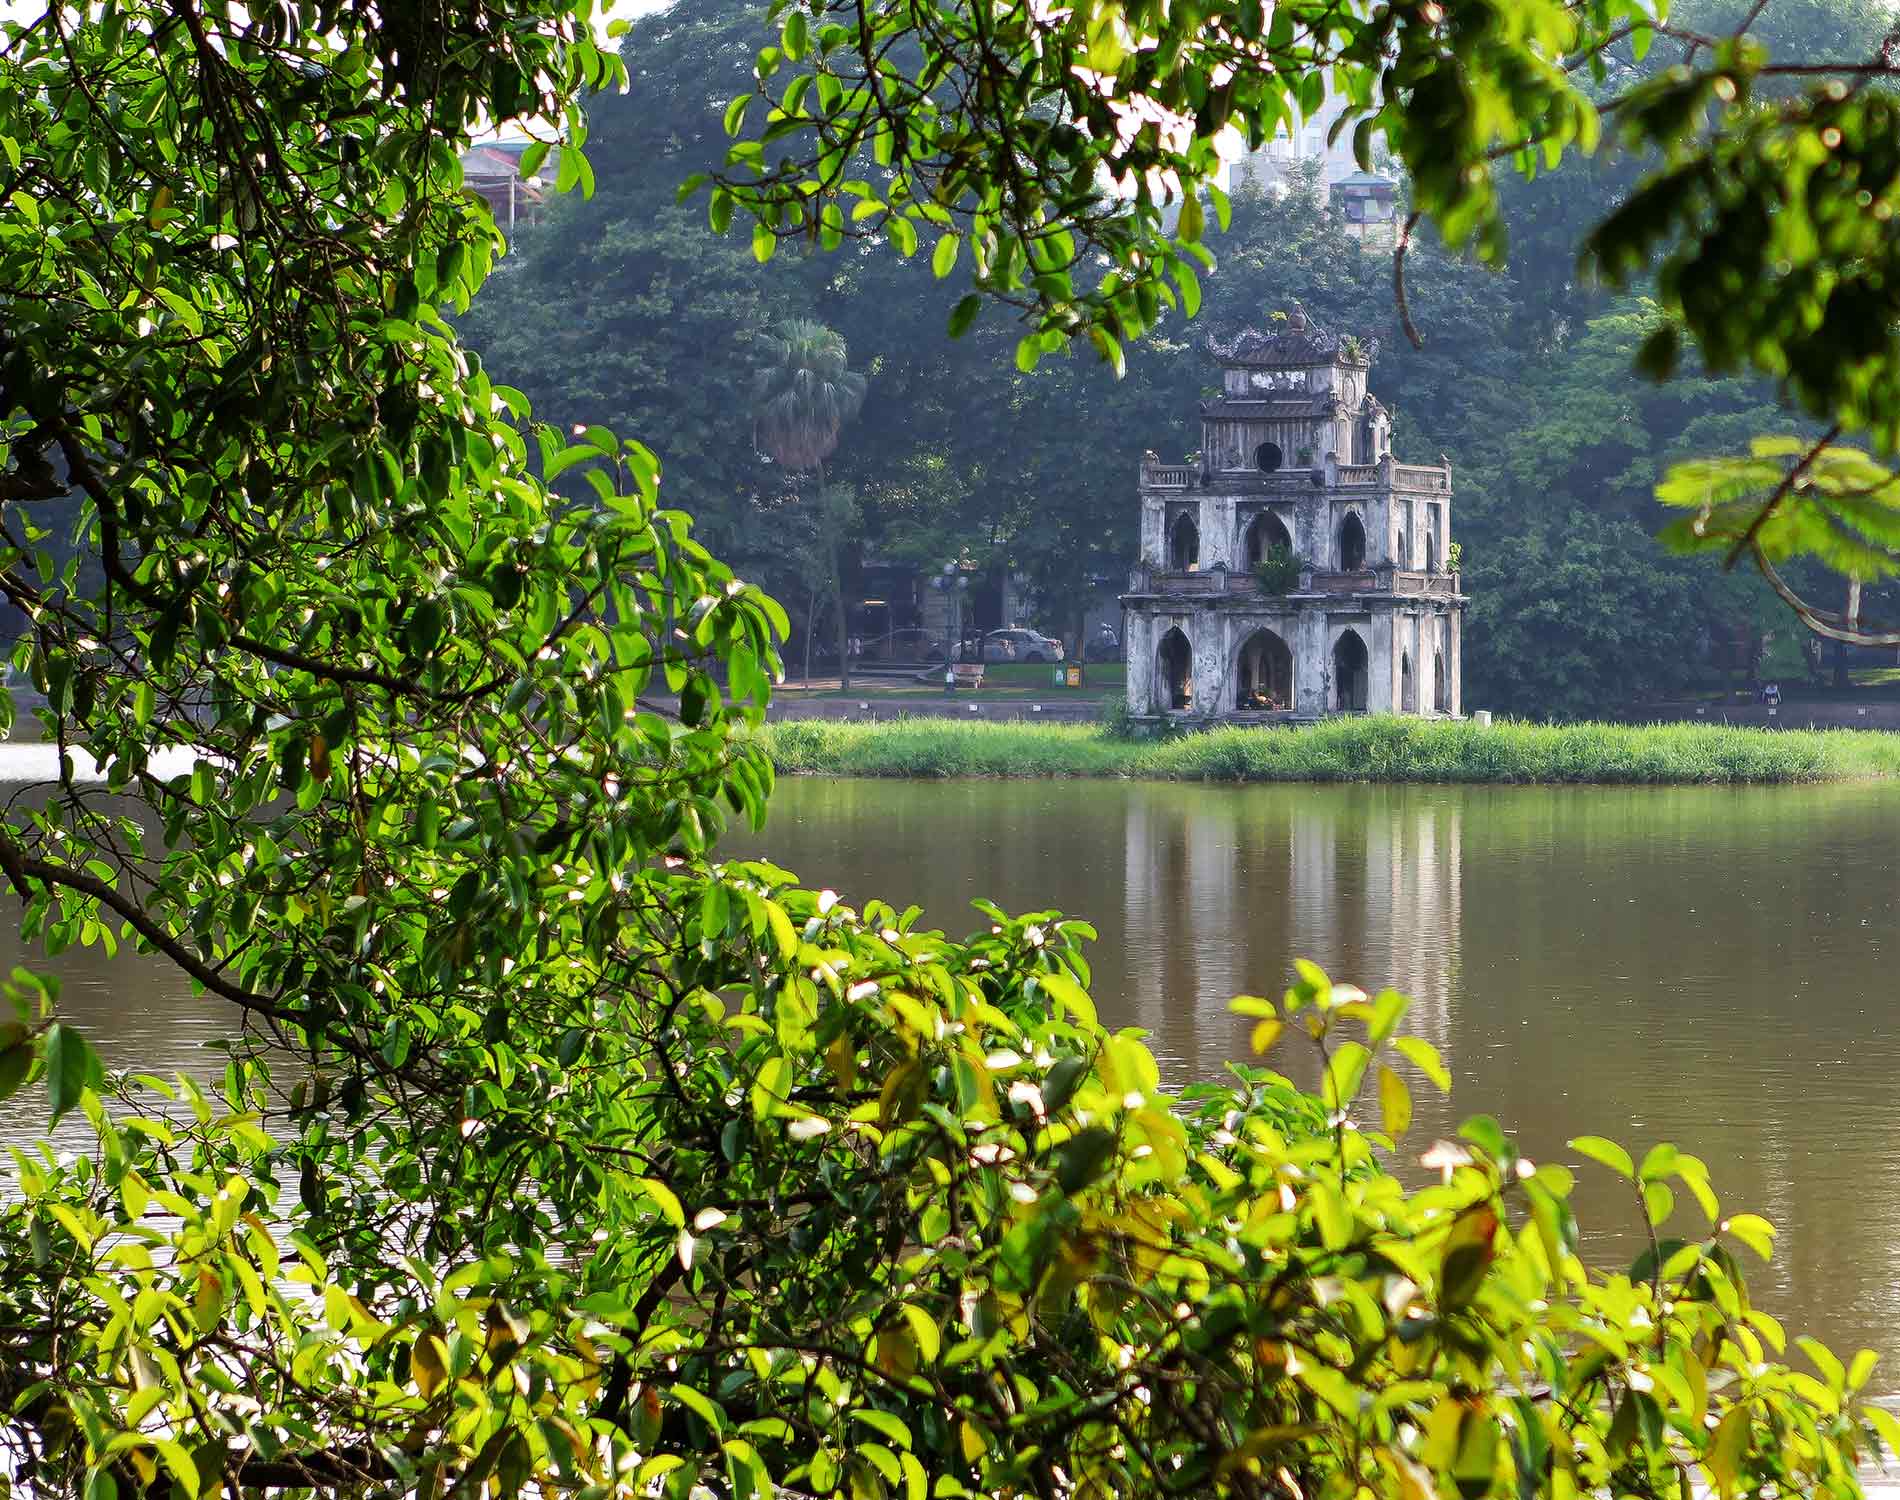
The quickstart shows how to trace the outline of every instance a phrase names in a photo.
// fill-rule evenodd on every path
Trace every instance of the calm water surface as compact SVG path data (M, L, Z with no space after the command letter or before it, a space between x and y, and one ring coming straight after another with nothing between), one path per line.
M1895 966L1900 894L1900 788L1877 785L1739 790L1220 787L1082 782L908 783L800 780L782 784L765 834L740 843L848 896L923 904L931 924L960 932L978 924L967 903L978 894L1015 909L1060 908L1097 924L1096 990L1105 1021L1147 1027L1175 1083L1208 1076L1247 1054L1248 1028L1225 1009L1234 992L1279 994L1296 954L1369 988L1393 983L1418 997L1410 1025L1445 1051L1458 1081L1451 1105L1421 1113L1418 1135L1480 1110L1498 1115L1532 1157L1567 1157L1563 1142L1584 1131L1613 1135L1638 1149L1664 1138L1707 1158L1726 1205L1765 1212L1783 1228L1777 1264L1755 1277L1759 1299L1789 1322L1848 1350L1867 1344L1886 1355L1875 1386L1900 1393L1900 977ZM162 965L71 953L58 960L65 1008L116 1065L208 1071L228 1017ZM1634 1209L1597 1168L1584 1167L1579 1206L1601 1255L1633 1243ZM0 1136L21 1140L43 1121L43 1096L0 1105ZM0 964L28 958L9 929L0 934ZM1702 1222L1691 1204L1679 1213L1691 1233Z

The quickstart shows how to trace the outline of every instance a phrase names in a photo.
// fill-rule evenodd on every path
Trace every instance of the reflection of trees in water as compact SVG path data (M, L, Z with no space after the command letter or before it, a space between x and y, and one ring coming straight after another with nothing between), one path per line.
M1280 996L1295 956L1311 957L1335 977L1375 990L1389 984L1415 995L1409 1029L1440 1045L1446 1040L1460 945L1461 891L1459 807L1455 802L1367 788L1290 798L1153 790L1127 797L1124 821L1124 1013L1154 1033L1161 1051L1206 1077L1231 1058L1245 1056L1245 1032L1226 1008L1236 992Z

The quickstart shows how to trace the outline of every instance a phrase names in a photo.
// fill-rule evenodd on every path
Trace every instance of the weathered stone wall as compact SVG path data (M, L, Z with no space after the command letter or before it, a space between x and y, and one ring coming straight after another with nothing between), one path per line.
M1236 711L1239 648L1255 629L1271 628L1290 649L1294 712L1315 718L1340 707L1335 650L1350 630L1365 648L1364 708L1371 712L1461 712L1462 601L1450 596L1456 582L1445 575L1451 536L1449 467L1399 464L1389 450L1390 418L1366 388L1367 352L1355 342L1317 328L1295 309L1271 334L1250 330L1213 350L1223 363L1223 397L1202 407L1202 451L1198 464L1166 465L1150 453L1142 463L1141 565L1174 579L1141 579L1127 602L1126 650L1130 707L1137 713L1170 712L1156 649L1170 630L1179 630L1191 648L1192 718L1204 720ZM1247 569L1246 530L1263 511L1280 518L1308 571L1305 596L1273 601L1227 584L1226 576ZM1184 514L1193 516L1198 535L1194 578L1172 568L1171 529ZM1363 550L1348 570L1341 533L1350 517L1364 533ZM1282 449L1280 468L1255 455L1265 441Z

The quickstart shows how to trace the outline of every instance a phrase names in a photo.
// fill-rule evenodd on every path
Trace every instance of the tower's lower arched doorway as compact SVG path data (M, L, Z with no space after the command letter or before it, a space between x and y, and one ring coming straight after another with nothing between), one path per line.
M1440 651L1434 653L1434 704L1436 711L1442 714L1450 712L1449 683L1446 674L1444 653Z
M1156 712L1184 711L1192 708L1192 649L1183 632L1177 627L1168 629L1156 649Z
M1248 566L1256 566L1276 548L1284 549L1289 555L1292 550L1292 538L1283 522L1270 512L1264 511L1255 516L1246 531L1244 553Z
M1339 530L1339 567L1344 571L1358 571L1364 567L1366 551L1366 536L1363 524L1358 515L1349 512L1341 523Z
M1413 665L1409 653L1402 653L1401 664L1401 711L1409 714L1417 712L1416 689Z
M1262 628L1253 632L1240 646L1236 660L1236 688L1235 707L1240 710L1284 710L1292 707L1292 655L1287 643L1273 630Z
M1365 643L1355 630L1346 629L1340 637L1333 651L1334 707L1338 712L1364 712L1367 706L1368 672L1368 652Z

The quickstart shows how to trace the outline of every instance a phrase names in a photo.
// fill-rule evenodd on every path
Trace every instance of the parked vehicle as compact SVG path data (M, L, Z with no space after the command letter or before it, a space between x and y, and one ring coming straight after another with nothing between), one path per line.
M883 635L867 639L864 643L863 659L868 661L923 662L942 661L944 654L944 640L941 632L933 632L917 626L893 630Z
M1035 663L1059 661L1064 658L1064 647L1061 641L1022 627L1011 627L991 631L984 637L983 650L984 661L1017 661Z

